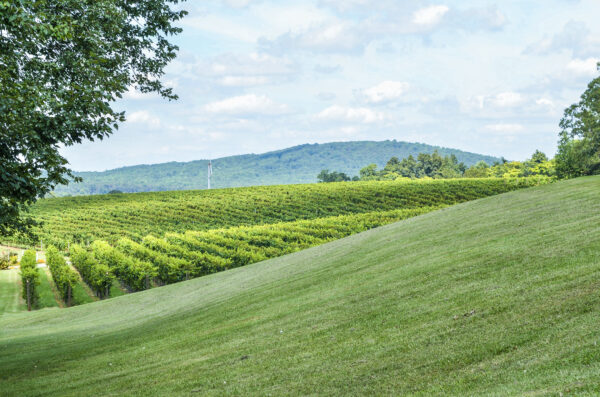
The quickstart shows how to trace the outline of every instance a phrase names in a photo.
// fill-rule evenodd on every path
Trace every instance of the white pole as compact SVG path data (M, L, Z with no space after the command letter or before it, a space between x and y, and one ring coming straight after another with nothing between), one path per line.
M208 163L208 168L207 172L208 176L208 186L207 184L208 189L211 189L211 185L212 167L212 163L210 159Z

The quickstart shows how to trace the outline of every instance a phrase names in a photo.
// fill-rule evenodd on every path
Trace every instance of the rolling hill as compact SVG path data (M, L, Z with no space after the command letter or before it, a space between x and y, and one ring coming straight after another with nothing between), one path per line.
M482 159L490 164L500 159L494 157L417 143L390 141L357 141L320 144L307 144L262 154L251 154L213 159L213 188L237 187L263 185L309 183L316 182L318 173L324 169L339 171L356 176L361 168L371 163L375 163L382 167L393 155L402 158L421 153L431 153L436 149L443 155L455 154L459 161L471 166ZM85 182L57 187L54 194L58 196L73 195L101 194L116 190L124 192L140 192L174 190L205 189L207 181L207 159L189 162L174 162L159 164L130 166L102 172L76 172Z
M4 395L359 395L598 395L600 391L600 294L600 177L587 177L513 192L456 205L282 257L177 284L68 309L45 309L30 313L4 313L0 318L0 378Z

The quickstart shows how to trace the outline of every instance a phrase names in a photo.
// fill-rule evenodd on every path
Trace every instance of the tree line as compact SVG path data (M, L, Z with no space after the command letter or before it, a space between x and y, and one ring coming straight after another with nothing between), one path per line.
M481 161L470 167L458 161L455 155L442 156L436 151L430 154L426 153L419 154L416 159L411 155L401 160L393 156L380 171L375 164L371 164L361 169L358 176L350 177L344 173L324 170L317 176L319 182L359 181L417 179L442 179L465 178L487 178L491 177L504 178L526 177L539 175L549 177L556 177L556 171L555 160L549 160L545 154L537 150L532 157L523 162L502 160L490 165L485 162Z

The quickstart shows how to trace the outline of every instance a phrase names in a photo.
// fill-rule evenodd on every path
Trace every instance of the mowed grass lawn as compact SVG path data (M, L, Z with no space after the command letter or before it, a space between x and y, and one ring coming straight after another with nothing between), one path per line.
M6 313L0 318L0 393L17 396L36 395L400 395L599 395L600 384L600 177L590 177L519 191L454 206L280 258L173 285L62 310Z

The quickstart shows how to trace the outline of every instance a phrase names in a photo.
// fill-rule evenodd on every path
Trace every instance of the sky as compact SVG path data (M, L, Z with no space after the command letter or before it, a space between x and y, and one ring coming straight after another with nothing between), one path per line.
M180 47L178 58L168 66L163 80L181 97L170 102L152 94L142 94L132 89L113 107L126 111L127 121L109 138L100 142L89 142L61 150L76 171L98 171L130 165L206 159L249 153L260 153L306 143L361 140L397 140L431 144L522 161L538 148L551 156L555 155L559 121L565 108L578 100L589 82L599 74L595 66L600 59L600 0L459 0L422 1L382 0L277 0L191 0L182 4L190 14L178 24L184 32L172 40Z

